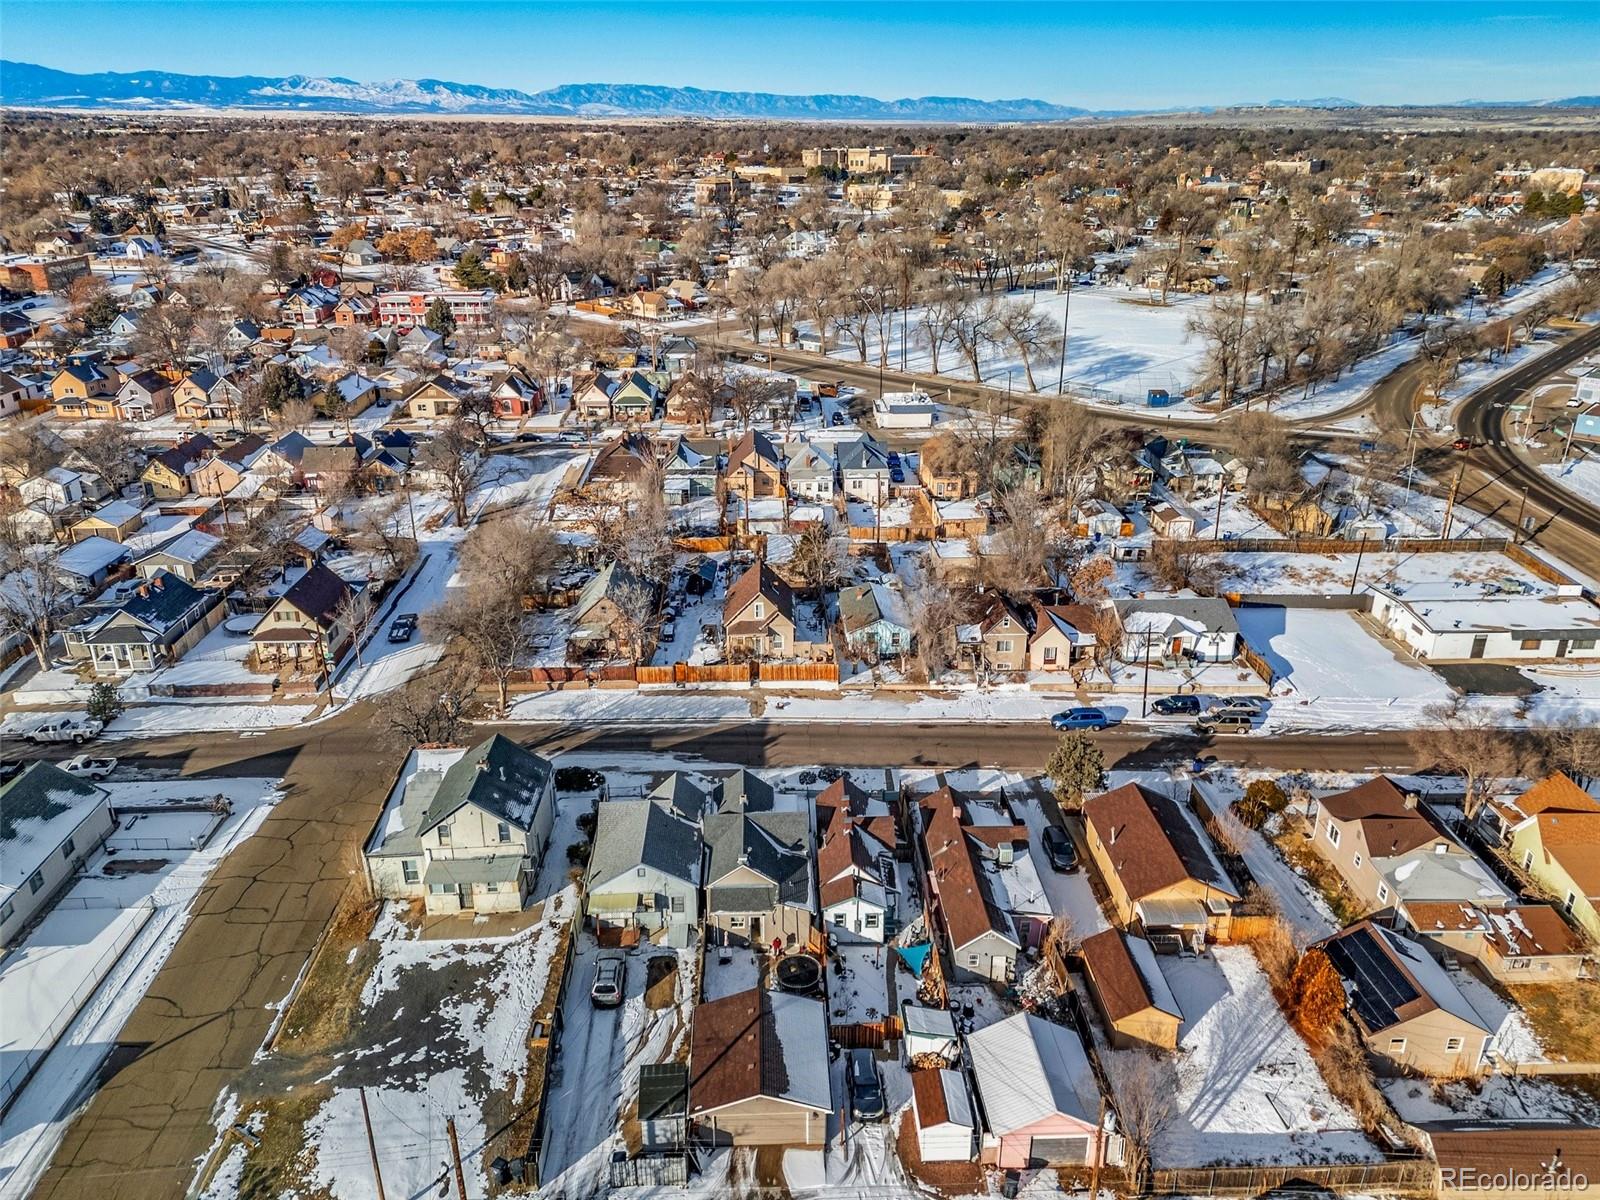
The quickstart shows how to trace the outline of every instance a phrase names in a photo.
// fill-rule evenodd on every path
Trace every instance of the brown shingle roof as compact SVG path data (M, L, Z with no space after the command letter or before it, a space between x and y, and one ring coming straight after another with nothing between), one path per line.
M1544 853L1560 865L1587 897L1600 897L1600 813L1578 812L1546 812L1536 817Z
M1130 899L1136 901L1192 878L1230 897L1238 898L1237 891L1213 860L1196 829L1172 799L1132 782L1087 800L1084 809L1085 820L1093 827Z
M1355 788L1326 797L1320 801L1321 810L1340 822L1357 822L1361 825L1370 853L1374 856L1388 857L1401 855L1425 845L1441 836L1433 824L1414 807L1408 807L1404 793L1386 776L1379 775Z
M1153 1006L1153 999L1119 929L1108 929L1083 940L1080 950L1091 981L1110 1020L1116 1022L1145 1011Z
M974 860L974 852L967 835L968 829L961 820L960 797L952 788L946 786L923 798L920 803L923 814L923 840L953 952L991 931L1020 946L1009 917L996 906L990 894L982 871Z
M724 623L733 628L735 619L749 607L759 594L770 603L775 611L792 621L794 610L794 598L791 588L762 562L747 569L729 589L723 609ZM766 622L752 622L745 623L757 627L764 627Z

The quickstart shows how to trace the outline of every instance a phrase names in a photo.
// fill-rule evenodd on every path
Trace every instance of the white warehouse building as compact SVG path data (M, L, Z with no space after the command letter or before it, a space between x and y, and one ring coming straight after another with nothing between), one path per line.
M1594 659L1600 656L1600 609L1575 586L1558 588L1553 594L1541 596L1510 594L1471 595L1451 584L1425 584L1399 589L1372 587L1372 618L1419 657L1431 661Z

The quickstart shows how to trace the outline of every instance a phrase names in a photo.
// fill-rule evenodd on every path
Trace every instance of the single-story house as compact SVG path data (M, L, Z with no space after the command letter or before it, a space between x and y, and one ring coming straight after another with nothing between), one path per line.
M1091 992L1106 1025L1112 1045L1124 1048L1141 1045L1174 1051L1184 1015L1160 968L1153 948L1145 938L1109 928L1082 940L1081 953Z
M70 658L88 661L94 676L104 678L145 672L172 665L222 621L226 612L221 591L197 588L178 576L162 570L144 580L118 607L102 611L87 622L64 632L63 641Z
M689 1064L690 1122L712 1144L743 1146L821 1146L826 1143L828 1119L833 1107L829 1074L827 1015L822 1001L784 992L755 988L699 1003L693 1012Z
M1575 586L1557 588L1549 595L1467 594L1450 582L1399 587L1370 586L1372 619L1419 657L1431 661L1512 660L1553 660L1600 657L1600 609Z
M86 858L105 841L116 825L106 791L49 763L35 760L0 790L0 949L11 944L21 930L46 911L58 894L69 884Z
M699 887L702 846L700 826L680 816L667 802L648 800L609 800L599 805L587 875L586 910L598 930L659 935L664 945L687 947L699 920Z
M1225 939L1231 926L1232 909L1242 897L1193 819L1174 799L1133 781L1087 800L1083 812L1088 851L1108 889L1116 916L1125 926L1137 924L1158 949L1175 950L1182 942L1198 948L1207 937Z
M1229 662L1237 656L1239 631L1234 612L1223 599L1203 597L1173 596L1117 600L1115 604L1123 630L1122 656L1129 661L1142 661L1147 655L1156 661L1164 658L1187 659L1202 662Z
M1365 919L1316 944L1326 954L1343 981L1351 1014L1370 1051L1398 1067L1429 1075L1450 1077L1475 1075L1487 1068L1495 1030L1465 997L1447 971L1420 943Z

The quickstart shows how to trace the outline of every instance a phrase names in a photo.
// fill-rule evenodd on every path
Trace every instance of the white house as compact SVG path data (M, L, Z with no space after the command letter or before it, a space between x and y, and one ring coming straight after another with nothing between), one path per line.
M1233 611L1224 600L1194 596L1171 596L1115 601L1124 633L1122 654L1131 662L1146 658L1188 658L1202 662L1227 662L1237 657L1239 629Z
M45 762L34 762L0 791L0 949L10 944L21 930L47 909L62 889L69 884L86 858L103 843L115 826L107 791Z
M1600 609L1576 587L1560 587L1547 596L1508 594L1474 595L1447 583L1413 585L1403 589L1371 586L1373 619L1418 656L1429 661L1590 659L1600 657Z
M529 895L549 841L555 811L553 763L496 734L468 750L417 750L407 760L365 849L367 872L373 894L383 899L424 899L428 914L518 911Z
M920 1158L924 1162L972 1161L975 1153L978 1126L973 1103L964 1075L957 1071L946 1068L912 1072L912 1106Z
M679 815L668 800L610 800L599 806L587 881L586 909L598 928L612 928L624 934L660 934L664 945L687 947L699 919L698 892L702 846L699 825Z

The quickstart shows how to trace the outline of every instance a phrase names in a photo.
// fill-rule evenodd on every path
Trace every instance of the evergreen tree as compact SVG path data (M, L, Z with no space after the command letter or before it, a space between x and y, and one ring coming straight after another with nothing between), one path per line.
M441 297L435 299L428 308L424 320L425 327L447 338L455 331L456 322L445 300Z

